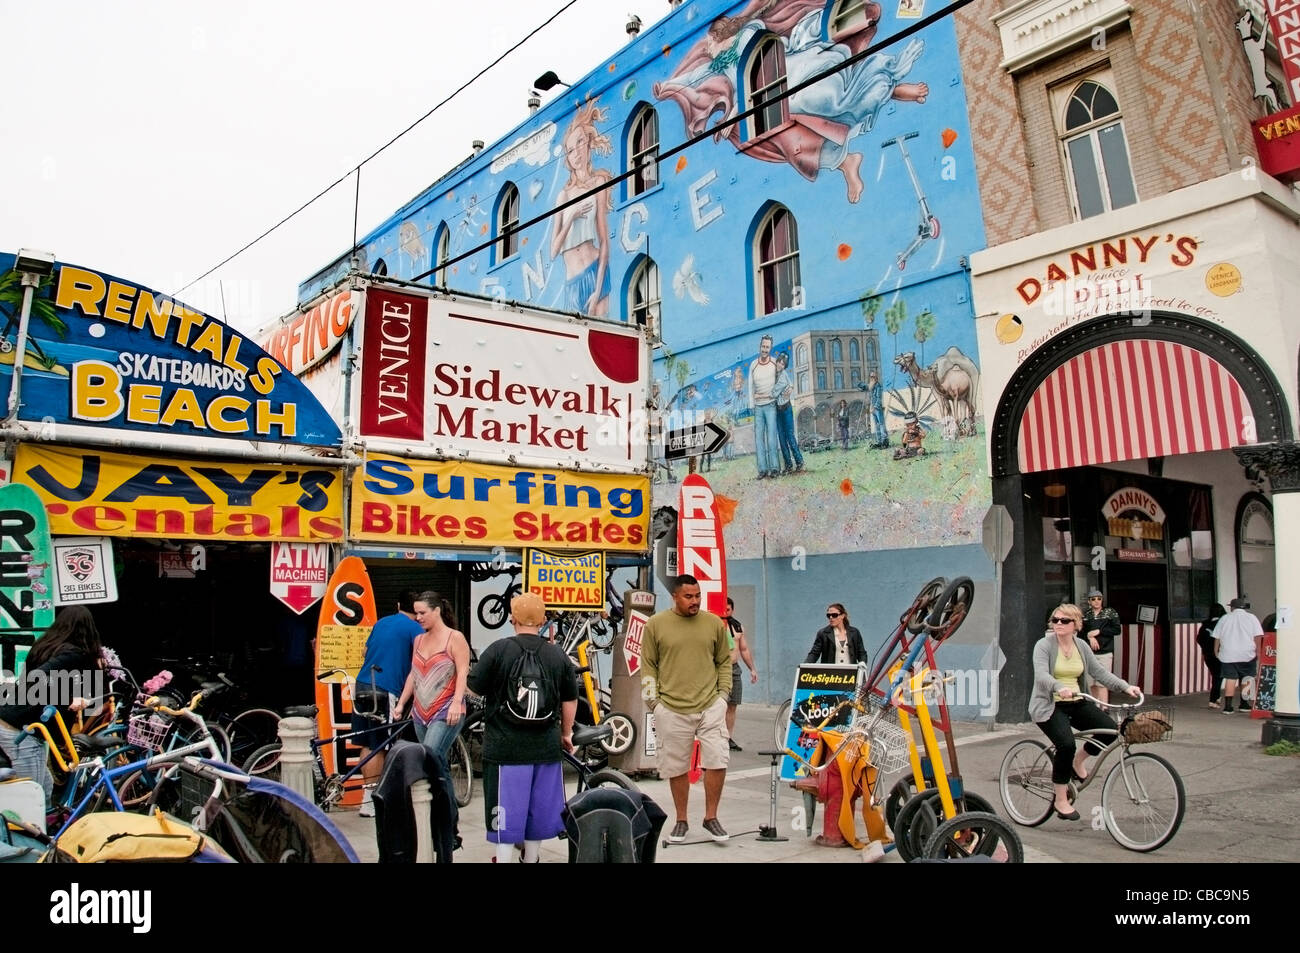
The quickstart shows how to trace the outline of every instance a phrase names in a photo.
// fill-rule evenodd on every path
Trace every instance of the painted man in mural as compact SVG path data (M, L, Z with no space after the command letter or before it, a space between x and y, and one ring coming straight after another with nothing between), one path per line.
M565 264L566 282L564 309L601 317L608 315L610 283L607 216L613 201L612 191L606 190L563 209L555 218L551 244L551 256L562 256ZM613 175L607 170L592 167L592 153L607 157L613 150L611 140L597 129L596 123L605 121L608 110L598 108L594 99L579 108L563 139L564 160L570 176L555 203L561 205L610 181Z
M788 370L789 356L786 351L780 351L777 355L777 378L775 388L777 428L782 466L782 473L802 472L804 468L804 460L798 444L792 402L794 391L793 380Z
M718 112L722 123L737 115L737 92L733 81L742 55L756 35L769 32L779 37L783 45L787 88L794 87L813 76L837 69L873 40L881 11L877 3L866 3L869 26L855 33L849 46L824 39L825 0L753 0L737 17L718 16L710 25L706 37L687 52L673 77L652 87L655 98L677 102L690 135L703 133ZM822 169L836 169L845 177L848 201L857 203L865 187L860 174L862 152L849 151L850 140L872 129L881 109L892 99L923 104L930 92L926 83L902 83L925 47L921 40L912 39L897 56L877 53L830 74L823 80L793 94L786 101L789 125L746 145L745 154L767 162L786 162L811 182ZM741 137L738 123L714 133L716 142L725 137L740 149Z
M763 479L778 476L779 464L776 401L777 362L771 357L772 339L770 335L763 335L760 341L758 358L751 363L749 370L749 403L754 415L755 444L758 478Z
M873 370L869 374L867 387L873 431L873 445L879 448L886 447L890 444L886 427L883 400L883 388L877 372Z

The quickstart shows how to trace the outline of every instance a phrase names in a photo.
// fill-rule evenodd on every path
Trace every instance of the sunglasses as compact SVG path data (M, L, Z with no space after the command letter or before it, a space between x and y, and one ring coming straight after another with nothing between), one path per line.
M826 615L827 618L836 618L841 616L841 613L837 612L827 612Z
M1053 624L1066 624L1075 623L1074 619L1066 617L1053 616L1049 621Z

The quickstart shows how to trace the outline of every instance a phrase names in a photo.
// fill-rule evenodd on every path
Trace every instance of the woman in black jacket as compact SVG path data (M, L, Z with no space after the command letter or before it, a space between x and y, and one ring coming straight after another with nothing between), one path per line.
M805 664L854 664L867 661L867 656L859 630L849 624L849 617L842 603L832 603L825 612L829 624L817 632L811 649L805 659Z

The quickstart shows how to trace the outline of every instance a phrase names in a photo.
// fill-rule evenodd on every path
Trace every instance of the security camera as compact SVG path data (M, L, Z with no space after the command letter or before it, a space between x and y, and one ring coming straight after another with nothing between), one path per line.
M642 25L641 19L635 14L629 14L629 19L625 27L626 31L629 36L634 36L640 33Z
M53 273L55 261L55 253L29 249L20 249L17 255L15 263L15 270L41 277L47 277Z

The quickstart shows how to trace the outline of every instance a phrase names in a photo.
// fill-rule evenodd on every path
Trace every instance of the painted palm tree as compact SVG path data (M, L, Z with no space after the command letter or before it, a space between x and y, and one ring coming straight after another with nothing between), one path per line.
M924 367L924 343L933 337L937 322L934 314L927 309L917 314L915 318L915 332L914 337L920 347L920 363Z
M872 327L882 306L882 301L879 295L865 293L859 299L860 306L866 327Z
M12 363L14 359L15 342L10 340L11 333L16 333L21 316L23 293L20 273L14 268L0 277L0 316L6 321L0 335L0 363ZM65 337L69 328L58 314L52 299L53 276L42 279L33 293L29 321L39 321L60 338ZM31 330L29 322L28 350L24 363L37 369L66 374L66 370L59 366L56 359L46 354Z

